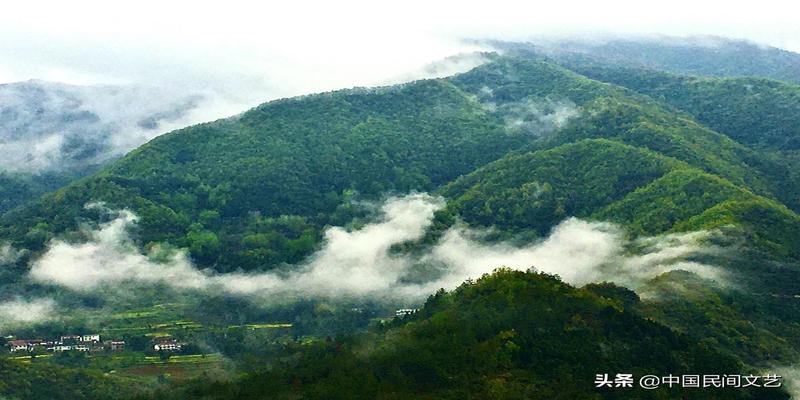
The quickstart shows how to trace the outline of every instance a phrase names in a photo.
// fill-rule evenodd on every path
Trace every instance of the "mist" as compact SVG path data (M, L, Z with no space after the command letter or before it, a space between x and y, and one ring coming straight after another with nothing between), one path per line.
M29 278L36 282L60 286L79 292L89 292L99 288L113 288L157 283L178 289L207 291L245 296L271 303L289 302L302 299L364 300L420 302L439 288L452 289L469 279L475 279L501 266L521 270L533 269L559 275L566 282L577 285L601 281L613 281L635 289L648 280L665 272L678 269L692 271L708 279L725 280L724 274L716 267L688 261L691 256L723 251L705 243L707 232L668 235L631 240L615 224L569 218L554 228L548 237L520 246L483 240L488 231L471 228L461 223L447 230L437 242L424 250L401 253L392 251L393 246L421 239L432 224L434 213L446 205L443 199L425 194L412 194L406 196L389 198L380 207L380 218L355 230L333 227L326 230L321 248L304 262L287 272L249 272L219 274L197 269L184 252L176 251L165 261L156 259L155 254L141 254L126 232L138 221L134 213L124 210L118 211L115 219L86 231L88 242L75 244L60 240L52 241L43 256L33 262Z
M578 115L581 109L568 99L558 99L529 97L519 101L507 102L496 102L492 89L484 86L476 97L484 109L499 116L504 122L506 131L510 134L523 134L535 136L544 136L561 128L572 118Z
M784 386L791 397L791 399L800 399L800 366L796 365L790 365L786 366L774 366L768 370L764 371L764 374L776 374L782 377L783 386Z
M8 243L0 243L0 265L13 263L13 262L17 261L21 254L21 251L17 250Z
M460 2L415 3L400 6L346 2L329 5L293 3L266 5L235 1L223 5L181 4L145 1L140 7L114 6L92 0L79 0L66 5L54 1L44 6L28 2L8 5L0 16L0 83L25 81L31 79L74 85L67 90L63 87L30 106L4 94L9 88L0 88L0 170L38 174L60 168L80 168L104 163L170 130L234 115L269 100L345 88L394 84L418 79L442 77L466 71L484 62L479 52L494 51L491 41L534 41L545 45L564 38L598 41L631 36L713 46L715 42L706 35L730 36L800 52L800 29L791 16L798 14L797 6L781 4L774 7L725 4L725 18L721 18L718 6L687 4L694 11L688 14L673 3L643 5L632 1L579 4L569 1L550 4L495 4L491 7ZM555 99L494 106L503 114L508 131L540 135L558 128L576 112L575 106ZM55 117L49 121L27 118L40 105ZM674 38L686 35L702 35L692 40Z
M52 320L55 316L56 302L51 299L43 299L27 300L19 298L11 301L0 302L0 329L26 325Z
M67 4L27 2L7 5L0 17L0 83L35 79L79 85L108 85L159 88L158 95L146 97L144 103L202 95L203 112L181 121L184 125L234 115L267 100L358 86L372 86L454 74L474 67L479 60L463 54L492 50L489 40L523 41L547 38L575 38L596 40L624 36L652 37L700 35L714 35L745 39L800 52L800 29L795 21L799 6L783 2L771 5L724 4L725 14L719 12L720 4L690 2L644 4L627 0L598 3L571 1L537 5L501 1L488 6L466 2L406 3L402 6L348 1L331 4L307 3L256 4L234 0L221 5L176 2L168 4L146 0L137 8L90 0L78 0ZM119 112L138 106L129 101ZM174 126L163 126L158 133L163 133ZM59 143L52 137L50 145Z
M124 154L145 142L165 132L214 117L219 104L213 102L219 96L209 93L172 93L156 87L125 85L100 85L80 86L40 81L29 81L15 84L0 85L0 148L0 170L28 173L60 172L98 165Z

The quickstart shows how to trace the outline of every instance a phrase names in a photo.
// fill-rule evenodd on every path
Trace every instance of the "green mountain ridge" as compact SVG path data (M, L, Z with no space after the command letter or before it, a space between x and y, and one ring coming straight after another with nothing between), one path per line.
M736 186L724 179L692 168L681 168L673 170L647 185L639 188L621 199L594 213L592 217L602 220L612 220L625 226L631 231L643 234L654 234L679 230L687 230L677 226L688 219L700 214L722 202L729 200L747 200L761 198L747 190Z
M783 181L772 179L777 172L757 153L684 117L673 115L655 103L631 95L625 90L589 79L550 63L495 56L491 62L454 78L416 82L386 89L342 91L268 103L234 118L187 128L159 137L90 178L78 182L31 206L4 216L0 235L32 249L41 248L51 235L75 228L77 219L88 216L82 205L94 201L106 201L111 207L130 208L141 217L139 236L142 244L167 241L181 247L205 249L194 255L200 262L224 271L234 266L293 262L313 250L314 235L301 237L309 229L318 232L325 224L346 222L351 211L341 207L354 192L368 199L389 191L432 190L511 151L529 148L548 148L586 138L606 138L655 151L679 159L767 197L780 197ZM568 101L578 107L579 115L568 120L564 128L540 137L507 131L498 105L542 101ZM242 239L250 234L254 212L270 218L288 214L301 217L306 227L289 232L251 232L273 235L263 250L249 248ZM293 257L264 257L248 261L251 252L282 254L287 245L294 247Z
M574 66L575 70L595 79L619 85L647 95L656 100L669 104L694 116L699 122L744 144L772 149L795 150L800 147L800 131L798 127L800 110L800 85L760 78L727 78L689 77L654 71L593 65L583 66Z
M234 268L268 266L298 259L291 257L248 257L253 252L282 254L286 244L299 239L305 229L291 232L257 231L254 213L269 218L295 214L317 233L327 224L345 224L352 216L345 204L352 193L373 200L388 191L431 191L455 178L536 140L537 136L508 132L503 121L466 90L476 88L470 81L482 76L497 80L497 96L511 102L551 95L577 103L616 91L608 85L597 83L553 64L501 59L487 67L449 79L422 81L376 90L349 90L266 103L235 118L190 127L157 138L92 177L80 181L0 219L0 236L32 249L40 249L52 235L77 228L78 219L92 216L82 205L95 201L105 201L111 208L130 208L141 217L139 236L142 245L166 241L181 247L220 248L225 250L196 256L197 261L223 271ZM272 235L265 245L254 249L246 239L251 233ZM531 90L541 85L540 74L561 79L531 95ZM303 241L295 253L310 254L314 241ZM517 78L504 81L512 68ZM191 237L201 237L204 243L195 244Z
M472 223L504 229L533 229L544 235L555 225L568 216L587 217L595 211L621 198L627 193L660 177L671 170L686 165L681 162L644 149L605 139L585 139L550 149L519 155L508 156L487 165L473 173L453 182L442 190L444 197L453 199L449 204L449 211Z

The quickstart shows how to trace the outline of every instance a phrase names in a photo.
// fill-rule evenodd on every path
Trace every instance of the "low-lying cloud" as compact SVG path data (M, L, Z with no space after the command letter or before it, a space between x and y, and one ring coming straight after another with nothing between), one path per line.
M505 127L508 132L514 134L526 134L536 136L546 135L564 126L572 118L579 114L579 107L568 99L558 99L530 97L517 101L510 102L496 99L492 89L484 86L476 95L477 99L487 111L499 116L504 122Z
M5 328L36 323L52 319L55 313L55 301L51 299L38 299L32 300L16 299L10 301L0 302L0 329Z
M423 193L388 199L381 207L382 218L353 231L338 227L327 229L321 249L288 272L262 272L217 274L196 269L185 253L177 252L165 261L140 253L127 234L127 229L138 220L130 211L120 211L115 219L87 233L91 240L78 245L59 240L53 241L45 254L33 263L29 277L37 282L57 285L80 291L127 284L163 284L180 289L210 290L283 301L301 298L354 299L422 299L440 287L451 289L470 278L477 278L501 266L521 270L534 269L559 275L567 282L578 285L599 281L613 281L634 288L655 276L674 269L690 270L710 279L721 279L720 271L716 268L687 260L688 256L719 250L700 244L707 233L699 232L648 238L630 241L619 227L606 222L590 222L572 218L560 223L545 240L520 246L503 243L485 243L479 238L485 233L462 225L452 227L430 248L407 255L391 251L393 246L422 238L433 219L434 213L444 206L444 200Z

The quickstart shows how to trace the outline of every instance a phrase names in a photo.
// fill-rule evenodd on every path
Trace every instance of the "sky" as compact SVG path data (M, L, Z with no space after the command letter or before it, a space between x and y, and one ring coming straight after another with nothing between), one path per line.
M419 1L387 2L363 1L312 2L296 1L271 4L233 0L222 2L148 0L129 2L82 0L66 1L30 1L3 4L0 14L0 83L30 79L38 79L76 84L130 84L155 86L174 93L212 93L219 100L207 119L226 116L270 99L348 87L387 84L427 76L425 66L453 54L482 49L464 39L498 39L523 40L539 36L656 35L718 35L745 39L800 52L800 6L794 2L769 0L744 4L716 1L572 1Z

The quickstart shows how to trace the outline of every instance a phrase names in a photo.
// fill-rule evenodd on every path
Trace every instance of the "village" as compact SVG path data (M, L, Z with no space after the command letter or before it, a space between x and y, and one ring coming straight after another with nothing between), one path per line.
M84 334L82 335L69 335L61 336L57 339L50 340L40 339L15 339L12 337L7 337L6 345L10 353L17 353L24 352L31 353L76 351L81 352L100 352L104 351L117 352L125 351L125 341L112 339L103 341L99 334ZM176 352L181 351L183 344L172 338L168 337L153 338L152 347L155 352Z

